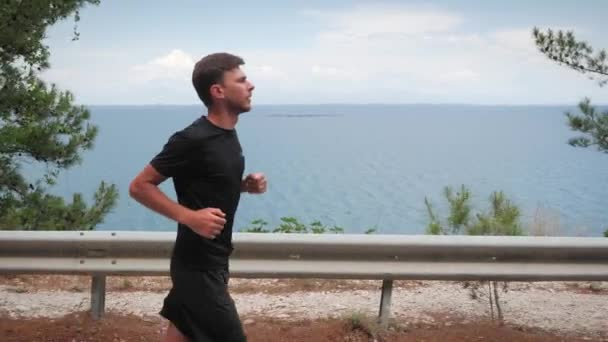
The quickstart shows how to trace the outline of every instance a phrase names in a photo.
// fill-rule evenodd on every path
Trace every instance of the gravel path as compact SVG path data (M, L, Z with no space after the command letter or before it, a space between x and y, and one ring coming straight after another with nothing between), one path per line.
M608 291L578 293L572 290L566 290L558 284L549 283L543 286L535 285L511 286L508 292L500 294L505 320L510 323L564 333L598 334L608 332ZM360 289L317 292L298 292L273 294L252 292L232 294L246 325L250 317L260 316L294 320L349 316L358 313L377 316L381 291ZM468 291L456 283L429 282L423 286L415 288L394 288L392 300L392 315L409 322L436 323L441 318L441 323L449 325L451 317L458 320L471 320L491 317L486 296L476 300L471 299ZM76 311L87 310L90 302L88 292L40 291L23 293L12 286L0 285L0 312L13 317L58 317ZM166 293L144 292L108 292L106 299L106 310L122 313L130 313L141 316L156 316Z

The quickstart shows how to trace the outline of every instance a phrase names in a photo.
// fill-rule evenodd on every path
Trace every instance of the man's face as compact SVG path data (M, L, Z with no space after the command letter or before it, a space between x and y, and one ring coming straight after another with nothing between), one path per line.
M227 105L239 113L246 112L251 110L251 99L254 86L247 78L245 74L238 66L237 68L224 72L223 87L225 100Z

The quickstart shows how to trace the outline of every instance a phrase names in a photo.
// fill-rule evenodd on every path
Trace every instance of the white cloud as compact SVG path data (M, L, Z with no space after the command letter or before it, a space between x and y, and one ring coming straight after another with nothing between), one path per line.
M233 51L245 58L247 64L243 68L255 86L255 103L308 103L331 102L351 103L398 102L537 103L575 103L580 98L587 95L605 103L606 92L582 76L548 60L536 50L531 32L532 26L513 26L487 25L480 29L475 17L467 17L458 12L429 7L368 5L333 11L307 11L307 19L313 20L307 32L296 32L306 38L296 44L283 44ZM192 103L198 101L189 82L195 59L202 52L182 46L162 54L145 56L143 52L132 52L92 70L88 65L76 69L66 62L64 68L53 68L47 75L52 80L60 80L69 89L78 89L93 100L106 93L107 102L148 103L155 101L167 103ZM574 32L586 32L579 27ZM545 27L559 27L548 23Z
M466 45L475 44L481 44L483 41L479 34L446 34L448 35L438 37L441 39L449 43L460 44L468 44ZM432 37L426 38L431 39Z
M192 69L195 63L194 59L187 53L178 49L174 49L164 56L158 57L144 64L133 66L130 71L133 78L137 81L141 81L145 82L161 80L189 80L191 77Z
M448 31L459 25L462 21L461 17L455 14L437 10L417 9L404 7L386 6L360 6L349 11L345 11L321 14L316 15L326 20L328 26L332 27L331 31L338 32L347 36L368 37L399 34L408 35Z
M327 29L318 33L315 48L302 52L306 55L303 59L319 66L332 64L333 68L313 71L314 76L324 75L329 79L335 79L340 70L348 70L349 74L342 72L343 79L363 81L377 79L385 83L397 85L393 78L398 77L402 83L414 80L418 82L425 80L430 82L458 79L462 80L477 79L479 75L474 66L467 62L459 63L454 61L443 51L455 45L479 44L481 38L474 34L459 34L458 30L464 19L460 14L441 10L425 8L421 9L408 6L364 6L345 11L313 14L324 21ZM465 78L462 70L470 71Z
M269 81L284 80L288 78L287 73L276 67L271 65L265 64L253 64L251 65L247 64L241 67L246 73L249 79L256 81Z
M455 70L449 71L441 75L440 74L440 79L444 81L451 82L476 82L480 80L480 76L477 72L467 69L463 69L461 70Z
M504 29L493 32L489 35L490 41L504 48L514 52L537 55L536 47L533 38L531 29Z
M338 12L306 12L320 22L322 29L318 31L312 45L298 49L274 51L246 51L242 55L283 70L289 77L279 84L266 83L255 91L263 98L272 100L273 92L290 93L281 97L292 96L318 98L322 94L322 100L340 102L419 102L522 103L563 102L578 96L564 87L556 89L549 87L543 88L542 84L558 84L554 80L571 80L572 88L585 82L577 79L577 75L561 69L537 51L532 36L531 27L493 27L486 31L471 32L469 27L465 27L466 18L455 12L399 6L366 6ZM597 92L589 85L581 89Z
M313 15L323 22L324 29L317 34L317 43L320 48L332 48L365 50L381 49L387 46L403 45L417 39L431 39L433 34L451 31L459 26L463 20L460 15L444 11L428 9L418 9L400 6L377 6L361 6L346 11L318 13Z
M317 65L313 65L311 69L312 73L315 74L335 75L339 72L338 71L336 68L332 67L321 67Z
M315 78L319 78L323 80L342 81L353 81L360 80L362 77L358 74L356 70L348 69L342 67L334 66L312 65L310 71Z

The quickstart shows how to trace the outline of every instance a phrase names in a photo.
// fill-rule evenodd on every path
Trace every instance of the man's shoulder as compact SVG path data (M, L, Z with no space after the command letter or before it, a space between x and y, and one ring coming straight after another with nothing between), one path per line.
M203 142L213 136L217 133L207 124L205 119L200 119L200 118L191 123L190 125L175 133L177 136L190 142L197 143Z

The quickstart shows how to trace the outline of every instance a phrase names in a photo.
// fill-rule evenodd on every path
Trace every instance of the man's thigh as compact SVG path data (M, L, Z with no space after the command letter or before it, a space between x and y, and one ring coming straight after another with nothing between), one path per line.
M168 319L185 335L196 341L236 341L241 342L246 340L234 301L229 294L227 284L229 275L223 270L211 270L207 271L182 271L172 272L173 287L165 300L165 304L161 313Z

